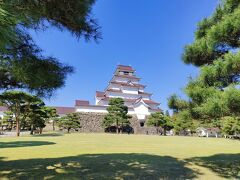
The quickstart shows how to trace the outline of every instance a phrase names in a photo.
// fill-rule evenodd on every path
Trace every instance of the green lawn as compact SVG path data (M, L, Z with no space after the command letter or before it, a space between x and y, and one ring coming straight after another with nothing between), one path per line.
M64 135L52 133L40 136L13 138L0 138L0 179L102 179L192 179L196 178L207 179L218 179L223 178L236 179L240 179L240 141L234 140L211 138L177 137L148 136L144 135L121 135L99 134L70 134Z

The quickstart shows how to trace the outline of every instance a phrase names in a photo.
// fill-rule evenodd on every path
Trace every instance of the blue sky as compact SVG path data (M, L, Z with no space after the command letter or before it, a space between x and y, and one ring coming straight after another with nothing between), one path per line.
M119 0L98 0L93 8L93 13L102 28L103 39L97 44L94 41L86 42L82 39L78 40L68 32L62 32L54 28L51 28L44 32L33 32L34 41L43 49L44 54L53 56L59 59L63 62L75 67L75 73L71 75L67 78L65 87L58 90L52 98L46 101L46 105L69 106L73 106L76 99L90 100L94 104L94 99L95 91L104 89L111 78L117 64L132 65L137 71L137 75L142 78L141 83L147 85L146 91L153 93L153 99L161 103L160 107L165 110L167 109L167 99L171 94L176 93L183 96L182 89L186 84L189 76L196 76L198 69L189 65L185 65L181 60L181 56L185 45L192 42L197 23L203 18L211 15L219 1L217 0Z

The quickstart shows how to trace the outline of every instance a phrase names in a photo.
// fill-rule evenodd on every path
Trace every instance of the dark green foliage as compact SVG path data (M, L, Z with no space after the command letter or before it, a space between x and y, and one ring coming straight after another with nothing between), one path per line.
M0 2L0 60L0 89L25 89L42 96L51 96L56 89L63 87L67 75L73 72L73 68L67 65L60 63L56 58L43 56L41 50L33 41L28 32L29 29L40 30L46 30L47 27L54 26L61 30L68 30L78 38L83 37L88 40L92 38L96 40L100 38L99 27L91 14L91 8L95 1L93 0L52 0L44 1L38 0L34 1L30 0L5 0Z
M80 118L78 113L72 113L70 114L65 115L67 116L62 117L57 120L57 123L60 128L66 129L68 133L69 133L71 129L75 129L76 130L81 127L80 124Z
M120 129L119 127L120 125L122 130L123 128L123 126L126 125L130 124L129 119L132 117L128 115L128 107L124 105L124 100L121 98L113 98L109 100L109 105L107 108L108 114L105 116L103 121L102 124L103 127L107 128L111 126L115 126L118 134Z
M171 95L168 99L168 107L173 110L174 113L176 113L180 110L187 108L189 105L189 103L188 102L181 99L175 94Z
M20 134L20 128L21 118L24 119L25 119L29 111L29 107L30 107L32 102L40 101L42 102L38 97L34 96L31 95L21 91L9 91L2 93L0 96L0 100L8 109L10 111L13 113L16 124L16 132L18 137Z
M239 41L240 31L240 7L239 9L240 1L238 0L224 0L221 5L219 5L214 13L211 17L203 19L199 24L196 32L195 41L191 44L185 47L185 51L183 55L183 59L185 63L189 63L193 64L197 66L201 66L205 64L212 64L214 60L220 57L226 53L239 47L240 45Z
M177 121L183 121L183 124L189 124L184 120L191 119L200 120L200 124L204 124L208 126L225 128L223 126L229 123L220 123L220 120L225 117L231 117L233 119L239 116L240 102L240 91L238 87L240 75L240 55L239 51L240 45L240 0L223 0L221 4L216 9L212 16L204 19L199 23L195 35L195 39L193 43L186 46L183 56L183 61L188 64L192 64L196 66L201 66L200 73L196 79L190 79L185 91L189 98L189 106L181 110L185 110L178 115L177 116ZM177 109L176 102L180 101L176 97L171 99L170 104L172 109ZM225 120L224 122L232 122L228 119L229 121Z
M177 116L173 123L175 132L177 134L182 134L186 135L190 129L190 132L194 132L195 131L197 127L196 127L189 111L188 110L184 110L180 112L179 111L179 115L178 113Z
M153 113L148 117L147 121L147 125L149 126L153 126L157 128L156 129L157 133L159 133L159 128L160 126L163 130L163 134L166 135L166 131L171 129L173 126L173 122L171 120L170 116L166 115L165 115L161 112L155 112L157 113Z
M4 118L5 122L11 130L13 125L16 125L17 134L19 137L20 131L20 129L30 129L32 135L34 130L38 130L40 134L45 126L45 124L48 119L53 116L53 112L52 114L53 109L51 108L45 107L45 105L43 101L38 97L37 96L33 96L24 92L18 91L7 91L0 95L0 101L7 107L9 111L5 113L8 115Z
M234 136L238 135L240 138L240 120L238 116L237 118L235 117L225 116L227 117L223 117L221 122L222 124L222 131L224 135L232 135L230 136L236 135Z

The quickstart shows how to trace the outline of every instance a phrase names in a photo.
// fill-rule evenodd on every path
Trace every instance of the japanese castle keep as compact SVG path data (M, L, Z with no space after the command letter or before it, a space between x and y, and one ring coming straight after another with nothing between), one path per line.
M130 115L136 115L138 120L143 123L145 122L146 116L150 115L153 112L161 111L159 108L159 103L152 100L151 98L152 94L144 91L145 85L140 84L140 78L136 77L135 70L130 66L118 65L114 73L112 78L104 91L97 91L95 95L95 105L90 105L89 101L81 100L76 100L75 107L75 112L88 112L103 113L107 113L106 109L108 105L110 98L114 98L119 97L124 99L126 107L128 105L128 111Z
M69 113L78 112L80 115L81 127L78 132L104 132L104 129L101 125L108 107L109 99L119 97L123 98L126 106L128 106L128 112L132 117L130 120L130 126L134 129L134 133L144 133L149 132L149 127L144 126L148 115L149 115L153 112L161 111L159 108L159 103L152 100L151 98L152 94L144 91L146 86L139 83L141 79L136 76L135 71L131 66L118 65L112 77L104 91L97 91L95 95L95 104L91 105L87 100L75 100L75 106L71 107L55 107L59 116L64 116ZM4 112L8 110L6 107L0 106L0 118L3 118Z

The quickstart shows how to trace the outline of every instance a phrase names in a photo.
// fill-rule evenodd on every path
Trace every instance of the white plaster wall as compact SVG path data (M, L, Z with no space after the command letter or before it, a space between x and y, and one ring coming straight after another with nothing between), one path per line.
M116 77L115 78L114 76L113 81L123 82L127 82L130 81L134 83L139 83L139 80L130 78Z
M99 105L99 103L101 99L102 98L96 97L95 98L95 105Z
M138 88L134 87L124 87L126 86L122 87L122 91L123 93L132 94L138 94Z
M86 106L82 106L80 107L76 107L76 112L90 112L103 113L107 113L107 111L105 107L96 107L92 106L86 107L88 106L84 107Z
M136 99L140 97L138 94L126 94L118 92L107 92L107 96L111 98L118 97L130 99Z
M137 104L134 108L135 114L137 115L138 119L145 119L146 115L150 115L150 113L148 107L147 107L141 102Z

